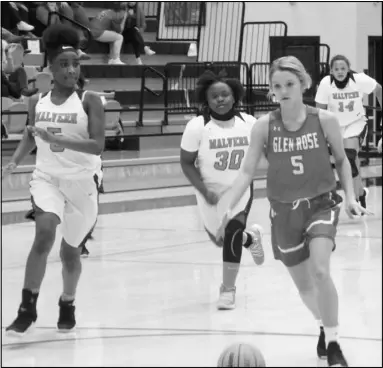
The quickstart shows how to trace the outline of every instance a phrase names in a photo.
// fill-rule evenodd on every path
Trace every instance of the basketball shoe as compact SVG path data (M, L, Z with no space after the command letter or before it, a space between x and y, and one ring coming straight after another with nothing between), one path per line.
M235 287L231 288L227 288L222 284L220 288L220 293L217 305L218 310L230 310L235 308L235 297L236 289Z
M331 367L348 367L348 364L342 352L338 342L334 341L332 341L328 344L327 351L327 356L328 366Z
M369 193L368 189L366 188L364 188L363 195L361 196L359 196L359 201L361 206L366 209L367 204L366 203L367 197Z
M252 244L247 248L250 252L253 258L254 262L258 265L262 265L264 262L264 252L262 244L262 229L260 225L255 224L250 227L250 229L245 231L251 236L252 240Z
M75 315L75 306L73 305L74 301L75 300L69 301L63 301L60 296L59 303L59 308L60 306L59 315L59 319L57 325L59 331L62 332L70 332L74 328L76 324Z
M22 291L22 301L19 308L17 317L10 326L6 327L6 336L16 336L20 337L24 335L32 325L36 322L37 318L37 314L36 307L37 302L38 294L33 294L30 290L24 289Z
M317 345L317 355L319 359L326 359L327 357L327 352L325 338L325 334L324 329L321 325L320 329L320 333Z

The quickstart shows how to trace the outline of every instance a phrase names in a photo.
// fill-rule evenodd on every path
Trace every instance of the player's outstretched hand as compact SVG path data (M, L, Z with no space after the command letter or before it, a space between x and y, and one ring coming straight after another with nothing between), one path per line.
M15 163L11 162L10 162L2 168L2 179L3 179L9 175L16 169L17 165Z
M370 211L369 211L363 207L354 199L353 200L347 201L346 200L345 209L347 214L350 218L354 218L355 216L368 215L372 215L374 214Z

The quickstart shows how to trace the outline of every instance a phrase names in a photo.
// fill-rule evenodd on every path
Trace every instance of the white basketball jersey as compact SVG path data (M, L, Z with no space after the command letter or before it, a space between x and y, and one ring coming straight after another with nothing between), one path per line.
M326 76L321 82L316 95L315 102L326 104L328 105L327 109L336 114L337 117L341 126L346 126L359 120L366 120L365 115L365 111L363 105L363 95L371 93L376 88L376 81L363 73L353 74L355 81L350 78L347 86L343 89L338 89L335 84L335 82L331 82L330 76Z
M212 119L205 125L204 118L201 116L191 120L185 129L181 144L182 149L193 152L198 151L197 162L203 181L207 187L211 189L217 193L221 193L231 186L236 178L249 146L252 127L256 120L253 116L241 113L243 120L237 116L226 122L222 122Z
M88 117L83 107L83 104L76 91L62 104L58 106L52 103L51 98L51 91L37 102L35 110L35 126L47 130L54 134L62 135L69 138L80 139L89 139L88 126ZM100 156L83 153L63 148L54 144L50 144L37 137L35 139L37 147L36 164L36 169L53 177L68 179L74 178L78 179L92 176L98 171L101 166L101 160ZM83 95L84 98L86 92Z

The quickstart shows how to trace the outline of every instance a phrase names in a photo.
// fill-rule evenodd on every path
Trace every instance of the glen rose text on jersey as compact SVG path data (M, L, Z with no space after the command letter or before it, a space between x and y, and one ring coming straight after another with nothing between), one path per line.
M232 137L209 139L210 149L218 149L227 148L238 147L249 146L249 138L245 136L241 137Z
M43 111L41 112L36 112L36 117L35 121L38 122L47 122L60 123L77 124L77 113L52 113L48 111Z
M282 152L305 151L314 149L319 148L318 138L316 132L312 133L308 133L301 136L292 138L290 137L273 137L273 151L276 153Z

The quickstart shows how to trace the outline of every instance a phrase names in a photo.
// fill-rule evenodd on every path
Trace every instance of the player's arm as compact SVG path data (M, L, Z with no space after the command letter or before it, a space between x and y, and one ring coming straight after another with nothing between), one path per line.
M382 86L377 82L376 86L373 92L374 92L379 103L382 108Z
M27 128L25 128L23 136L16 150L7 166L12 165L13 169L17 167L22 160L36 147L35 139L34 137ZM38 95L34 95L29 99L28 114L28 126L35 126L35 108L38 101Z
M322 128L328 143L329 143L333 157L334 157L336 169L338 173L341 184L347 198L350 201L354 199L353 179L352 178L351 167L346 155L343 143L343 138L341 133L341 129L337 117L333 113L326 111L320 111L319 116Z
M180 162L181 168L184 174L193 187L201 193L205 197L207 193L207 188L203 182L199 171L195 165L196 160L198 155L198 151L200 143L200 129L198 120L192 119L187 125L183 134L181 142L180 158Z
M328 86L330 86L330 83L329 76L327 76L322 79L320 83L315 97L316 107L325 110L327 110L328 104Z
M268 137L269 115L265 115L258 120L252 127L250 145L240 169L239 174L230 188L225 194L229 199L229 204L228 211L229 213L239 201L249 187L256 174L256 172L260 159L263 157L264 147L267 142Z
M184 174L193 187L201 193L205 197L207 193L207 189L205 185L202 180L199 170L196 168L195 163L198 155L198 151L196 152L189 152L181 148L180 158L180 162L182 170Z
M84 108L88 116L89 125L88 123L89 139L83 139L71 138L64 136L55 135L53 143L58 145L63 148L99 156L103 152L105 143L105 114L102 102L99 96L91 91L87 91L84 100Z

